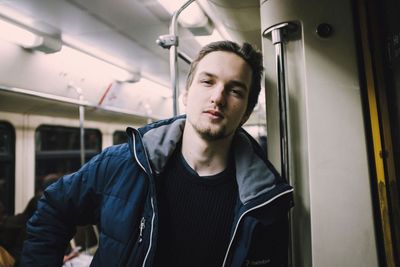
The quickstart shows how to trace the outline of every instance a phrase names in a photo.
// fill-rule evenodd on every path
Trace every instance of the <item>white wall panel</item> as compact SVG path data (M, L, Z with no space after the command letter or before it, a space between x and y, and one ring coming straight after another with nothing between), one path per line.
M269 0L262 3L261 10L262 30L283 22L294 21L300 25L300 31L294 40L288 42L286 51L290 140L291 153L290 157L292 179L295 190L296 205L293 212L294 266L334 267L339 266L378 266L372 209L365 134L355 45L351 7L349 1L313 1ZM279 135L274 50L270 40L263 38L267 83L266 88L269 155L275 155L271 159L276 166L280 166L279 151ZM315 31L318 24L324 22L331 24L334 29L333 36L325 39L318 36Z

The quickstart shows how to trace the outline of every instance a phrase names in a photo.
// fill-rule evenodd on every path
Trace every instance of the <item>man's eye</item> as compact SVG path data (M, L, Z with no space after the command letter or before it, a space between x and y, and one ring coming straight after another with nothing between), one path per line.
M232 89L230 90L231 94L232 94L238 97L243 97L243 91L239 89Z
M209 85L207 86L212 85L212 81L210 80L201 80L200 83L204 85Z

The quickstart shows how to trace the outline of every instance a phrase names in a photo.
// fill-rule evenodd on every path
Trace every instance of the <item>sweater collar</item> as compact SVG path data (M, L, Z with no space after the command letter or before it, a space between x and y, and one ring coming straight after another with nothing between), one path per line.
M239 192L239 196L242 203L245 204L258 197L274 189L278 179L277 175L269 168L262 156L255 152L254 146L256 142L241 128L236 131L232 144L235 158L236 176ZM186 119L184 115L176 118L149 125L139 129L142 136L143 144L146 150L152 168L157 174L162 172L169 158L176 148L182 137L184 127Z

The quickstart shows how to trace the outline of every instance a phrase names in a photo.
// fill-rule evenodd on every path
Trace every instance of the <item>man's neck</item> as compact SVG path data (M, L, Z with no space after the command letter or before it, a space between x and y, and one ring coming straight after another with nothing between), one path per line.
M222 139L214 140L206 140L199 135L192 127L185 127L182 142L182 154L189 166L201 176L208 176L217 174L225 170L228 164L229 158L229 152L233 135Z

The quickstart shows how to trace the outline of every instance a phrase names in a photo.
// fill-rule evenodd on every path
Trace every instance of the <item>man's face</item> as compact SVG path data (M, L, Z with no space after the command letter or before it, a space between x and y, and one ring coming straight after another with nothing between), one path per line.
M208 53L199 63L191 85L185 92L183 96L183 102L186 107L188 126L191 127L205 139L210 140L216 140L228 137L232 135L238 127L242 125L248 118L246 111L250 88L252 71L249 65L240 57L234 53L219 51Z

